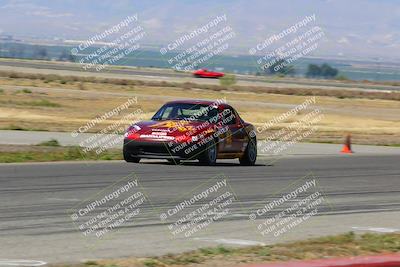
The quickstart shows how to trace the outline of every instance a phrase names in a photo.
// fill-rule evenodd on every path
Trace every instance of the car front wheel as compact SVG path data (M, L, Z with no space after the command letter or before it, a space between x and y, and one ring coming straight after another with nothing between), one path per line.
M202 153L199 159L200 163L207 165L214 165L216 164L217 154L217 146L214 140L212 140L206 147L206 148Z
M136 157L132 157L130 153L124 149L123 152L123 156L125 161L128 162L134 163L138 163L140 162L140 158Z

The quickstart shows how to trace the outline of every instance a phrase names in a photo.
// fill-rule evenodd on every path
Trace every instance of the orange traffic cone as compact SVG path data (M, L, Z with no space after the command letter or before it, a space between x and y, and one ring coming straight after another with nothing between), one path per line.
M351 136L349 133L346 137L344 145L342 151L341 149L341 153L348 153L350 154L354 152L351 149Z

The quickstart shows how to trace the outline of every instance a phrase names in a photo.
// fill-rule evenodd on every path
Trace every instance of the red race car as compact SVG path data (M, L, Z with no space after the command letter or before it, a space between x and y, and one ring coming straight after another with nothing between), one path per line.
M209 71L206 69L200 69L194 72L193 71L193 75L198 78L219 78L224 76L224 73L221 72L217 72Z
M254 165L257 157L257 144L254 126L242 120L236 111L229 105L220 101L213 102L209 101L186 100L168 102L159 109L150 121L142 121L130 126L126 132L124 138L123 153L125 161L138 163L141 158L158 159L165 159L176 164L183 160L198 160L205 165L214 165L217 159L229 159L238 158L241 165Z

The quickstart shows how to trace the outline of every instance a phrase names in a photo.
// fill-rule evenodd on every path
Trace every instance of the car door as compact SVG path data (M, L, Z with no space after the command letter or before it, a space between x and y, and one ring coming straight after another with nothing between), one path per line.
M227 153L234 153L241 152L243 148L243 144L246 138L246 134L244 128L238 115L232 107L223 108L220 112L220 127L224 129L223 133L220 137L220 151Z

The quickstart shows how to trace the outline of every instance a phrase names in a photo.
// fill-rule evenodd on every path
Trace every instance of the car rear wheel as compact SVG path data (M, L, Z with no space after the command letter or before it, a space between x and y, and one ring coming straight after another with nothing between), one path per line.
M212 140L206 147L206 149L202 152L200 157L199 160L201 164L210 165L214 165L216 164L217 154L217 146L214 140Z
M138 157L132 157L130 153L124 149L123 152L123 156L125 161L128 162L134 163L138 163L140 162L140 158Z
M256 139L250 139L250 140L245 151L243 156L240 159L239 157L239 161L241 165L251 166L255 165L255 164L257 157L257 144Z

